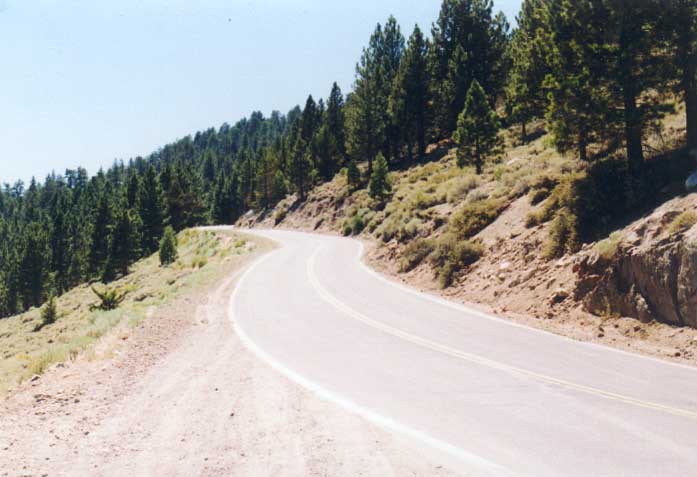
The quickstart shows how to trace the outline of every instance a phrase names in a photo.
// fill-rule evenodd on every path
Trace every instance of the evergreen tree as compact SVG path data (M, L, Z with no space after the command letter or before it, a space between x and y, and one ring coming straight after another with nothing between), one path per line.
M341 90L336 82L334 82L328 99L325 124L331 139L332 144L337 148L332 153L332 160L335 164L337 168L342 166L346 159L346 136L345 123L344 100Z
M460 167L474 163L477 174L481 174L483 164L488 157L497 153L501 144L497 134L500 126L496 113L490 107L485 92L477 80L473 80L467 94L464 109L458 119L457 129L454 135L454 139L458 146L457 157L457 162Z
M137 202L140 192L141 185L139 176L134 172L129 176L126 194L126 204L128 208L136 208Z
M669 51L673 52L671 60L665 66L674 68L674 75L677 80L676 84L678 93L685 103L686 119L687 145L690 150L697 150L697 3L693 0L669 0L667 7L660 1L651 2L654 10L664 12L660 17L660 30L669 43Z
M389 179L389 171L387 162L382 153L378 153L375 162L375 167L370 177L369 186L369 194L373 199L380 200L384 200L391 192L391 185Z
M141 247L144 253L149 254L153 253L157 250L163 231L163 217L162 192L154 166L149 166L144 173L142 184L139 191L138 206L138 214L143 225Z
M444 0L437 20L432 29L433 45L430 64L433 89L432 93L435 100L435 124L438 136L445 137L455 129L457 118L463 107L467 91L474 78L481 84L493 103L502 91L508 67L505 54L509 35L509 26L503 14L492 16L493 0Z
M108 195L105 191L100 194L95 217L94 217L91 235L91 241L89 263L89 269L92 276L100 272L103 268L108 256L109 248L109 240L113 223L113 219L112 210Z
M296 141L293 150L289 167L290 178L300 200L305 199L311 183L311 171L312 167L310 155L306 143L300 135Z
M411 160L413 144L417 145L418 155L421 160L425 157L427 120L428 94L429 88L427 68L427 56L428 46L417 24L408 42L408 46L394 82L389 104L389 110L392 123L397 125L399 136L406 144L407 155Z
M121 208L117 215L115 227L113 229L110 241L110 249L108 258L105 264L102 277L102 281L106 283L114 279L119 274L125 277L129 272L129 265L139 257L140 251L139 247L140 243L140 238L138 235L138 228L130 211L125 208Z
M62 196L56 196L51 211L51 222L49 242L52 253L51 269L55 274L55 285L58 293L61 294L67 289L69 284L68 279L69 239L66 221L67 207L66 199Z
M24 241L18 271L19 288L22 304L25 309L41 305L46 295L49 282L49 270L47 266L51 259L46 229L42 223L32 222L28 226L24 233Z
M388 104L394 78L396 75L404 48L404 39L394 18L390 17L384 30L379 23L370 39L369 46L364 49L360 61L356 67L356 78L351 100L347 106L347 127L348 131L347 148L352 158L358 161L368 158L368 172L372 172L372 162L378 151L388 155L394 154L398 140L396 126L390 123Z
M176 261L178 253L176 248L178 247L176 234L171 226L166 226L163 237L160 243L159 254L160 262L162 266L166 266Z
M350 192L356 191L360 185L361 180L360 173L355 160L351 159L348 164L347 169L347 184Z
M312 95L309 95L306 101L305 107L303 110L300 122L300 134L303 140L308 145L317 131L321 122L321 115Z
M511 120L521 124L521 139L523 143L527 142L527 123L536 118L543 117L547 103L543 85L545 76L548 72L546 66L544 45L549 41L549 32L544 29L544 0L524 0L517 21L518 26L509 45L508 56L511 62L511 66L506 87L506 98Z

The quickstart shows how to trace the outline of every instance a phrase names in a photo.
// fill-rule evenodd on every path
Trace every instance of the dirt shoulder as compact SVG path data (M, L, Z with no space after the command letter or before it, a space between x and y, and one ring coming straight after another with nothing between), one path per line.
M49 369L41 378L26 382L0 402L0 472L1 476L39 475L449 475L446 470L433 463L398 438L318 398L284 378L247 351L236 336L227 315L228 300L241 270L270 247L267 243L256 251L227 262L224 280L182 293L166 304L150 310L148 317L129 330L116 328L98 343L95 358L79 357L75 360Z

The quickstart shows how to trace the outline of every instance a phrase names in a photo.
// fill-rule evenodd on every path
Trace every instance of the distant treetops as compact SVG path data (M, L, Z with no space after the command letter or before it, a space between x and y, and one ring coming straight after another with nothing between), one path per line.
M406 40L394 17L376 26L357 64L353 90L346 98L334 82L326 99L307 98L303 108L296 107L284 115L274 111L268 118L257 112L235 124L196 133L164 147L145 158L137 157L89 177L84 169L68 170L62 175L50 174L43 183L5 185L0 195L0 317L33 307L84 281L108 281L128 272L130 263L165 246L164 262L173 258L167 250L172 237L161 243L166 226L174 233L193 225L234 223L247 209L269 209L291 192L303 201L315 186L345 168L350 192L365 186L378 202L390 195L389 168L400 161L424 160L428 143L449 138L456 140L458 164L481 172L500 149L497 133L501 126L521 124L521 140L527 141L527 123L543 117L559 151L573 151L581 160L592 161L593 145L609 150L623 148L630 165L644 161L644 138L677 99L686 105L688 146L697 149L696 4L695 0L643 0L638 2L609 0L524 0L513 32L503 13L494 13L492 0L445 0L428 38L417 24Z

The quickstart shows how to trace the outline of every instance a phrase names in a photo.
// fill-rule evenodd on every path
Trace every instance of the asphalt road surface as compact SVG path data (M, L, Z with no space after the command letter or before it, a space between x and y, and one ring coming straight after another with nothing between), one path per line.
M412 290L388 280L367 268L360 260L362 245L356 240L296 232L250 230L282 244L245 273L230 301L230 314L241 337L251 349L283 373L325 397L407 437L415 445L428 448L464 474L482 475L647 476L697 476L697 368L682 366L569 339L514 324Z

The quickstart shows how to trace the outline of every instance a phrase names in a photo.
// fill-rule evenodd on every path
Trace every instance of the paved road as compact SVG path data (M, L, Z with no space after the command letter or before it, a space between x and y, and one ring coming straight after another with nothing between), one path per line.
M360 260L361 244L355 240L286 231L253 231L283 244L248 271L231 299L231 314L239 332L253 350L292 378L328 397L446 456L465 473L476 475L680 476L697 475L697 370L567 339L506 322L408 289L385 279L365 267Z

